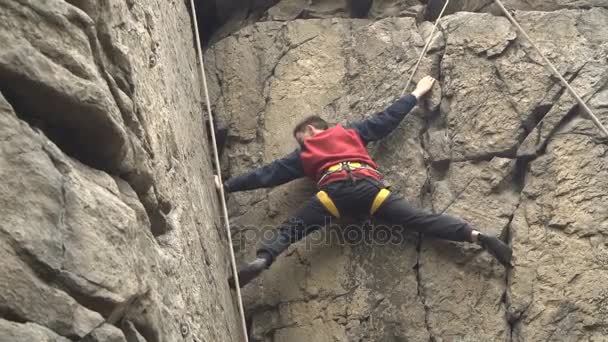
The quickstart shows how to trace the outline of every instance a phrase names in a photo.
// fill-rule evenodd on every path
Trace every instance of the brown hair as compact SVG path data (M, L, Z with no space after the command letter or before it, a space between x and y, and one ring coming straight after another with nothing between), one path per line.
M307 117L300 122L296 125L293 131L293 136L295 137L297 133L299 133L304 132L307 126L310 125L316 128L317 129L323 130L328 129L329 125L324 119L319 116L315 115Z

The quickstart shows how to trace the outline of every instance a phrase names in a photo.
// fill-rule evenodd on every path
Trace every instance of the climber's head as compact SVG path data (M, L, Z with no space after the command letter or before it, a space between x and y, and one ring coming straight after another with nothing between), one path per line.
M315 115L316 116L310 116L306 118L296 125L293 131L293 135L300 145L303 145L304 140L317 134L327 129L329 125L325 120L320 117Z

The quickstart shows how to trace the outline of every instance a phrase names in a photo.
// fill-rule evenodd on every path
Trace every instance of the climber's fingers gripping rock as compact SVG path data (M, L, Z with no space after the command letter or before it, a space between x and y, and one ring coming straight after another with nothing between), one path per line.
M418 82L416 88L412 93L416 98L419 98L423 96L431 90L436 80L433 77L429 76L425 76Z
M217 190L220 191L222 190L223 186L218 175L214 175L214 183Z

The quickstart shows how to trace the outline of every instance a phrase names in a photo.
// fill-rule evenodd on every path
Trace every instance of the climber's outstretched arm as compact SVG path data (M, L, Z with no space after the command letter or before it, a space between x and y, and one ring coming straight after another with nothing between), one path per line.
M418 82L416 89L410 94L406 95L384 110L364 120L356 122L347 126L356 130L365 144L384 138L394 130L417 103L417 100L424 95L431 89L435 80L428 75Z
M304 176L298 149L284 157L254 170L248 173L229 179L224 182L224 189L228 192L232 192L250 190L275 186L280 185Z

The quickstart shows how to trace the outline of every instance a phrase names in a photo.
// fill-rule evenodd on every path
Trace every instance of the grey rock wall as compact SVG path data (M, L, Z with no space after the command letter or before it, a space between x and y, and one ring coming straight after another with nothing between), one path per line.
M88 342L179 341L242 341L236 307L226 280L229 274L227 237L220 220L216 195L212 185L212 166L203 119L198 72L190 16L184 1L0 0L0 244L0 341L84 341Z
M196 56L186 1L0 0L0 218L0 341L242 341L234 299L227 286L229 246L219 216L203 114ZM370 147L390 184L414 205L463 217L481 230L500 235L514 247L514 269L506 271L475 245L446 243L407 233L400 244L324 242L357 221L343 221L291 247L261 278L243 290L252 341L604 341L608 335L605 283L608 279L608 234L606 141L565 90L542 66L542 60L488 1L454 1L414 80L428 73L440 80L432 93L388 139ZM430 21L443 3L438 1L285 1L213 2L214 25L222 25L206 54L214 110L229 127L228 145L222 161L227 174L238 175L295 149L290 130L298 120L315 112L337 123L358 120L392 103L401 91L432 27ZM546 54L606 124L608 115L608 12L605 1L520 2L504 1ZM235 247L241 262L253 256L261 233L270 230L315 191L312 182L301 180L273 189L234 194L229 197Z
M270 20L292 20L296 18L318 18L341 17L362 18L369 17L376 18L394 16L415 16L417 12L423 8L420 1L416 0L339 0L341 1L329 0L314 1L306 0L281 0L275 5L271 7L267 10L266 18Z
M604 0L552 0L548 1L542 0L502 0L503 5L510 10L537 11L553 11L563 9L570 9L599 7L608 8L608 1ZM451 14L459 11L476 12L486 12L501 15L502 11L494 0L450 0L448 5L444 14ZM439 14L446 2L445 0L428 0L425 10L425 14L428 19L435 19Z
M319 233L291 247L263 276L244 289L253 341L604 341L608 335L605 282L608 268L608 234L606 141L559 82L544 69L540 58L507 20L488 13L457 12L446 17L414 80L428 73L440 80L429 98L410 114L393 134L370 148L393 189L401 192L416 206L460 216L483 231L500 235L514 247L514 269L506 271L477 246L429 240L409 233L402 244L369 244L320 243L327 233ZM253 24L214 44L206 53L214 109L229 125L228 147L222 163L230 175L240 174L292 151L297 146L290 133L294 124L307 115L320 114L337 123L358 120L391 104L401 92L430 31L431 23L405 17L375 20L340 18L293 20L286 18ZM608 11L600 4L588 2L573 9L567 6L537 9L557 11L515 11L515 15L546 55L596 111L603 123L608 123L607 83ZM243 262L253 256L262 232L272 229L314 192L314 185L305 179L272 189L231 194L229 199L236 247ZM343 229L352 221L346 221L332 231Z

